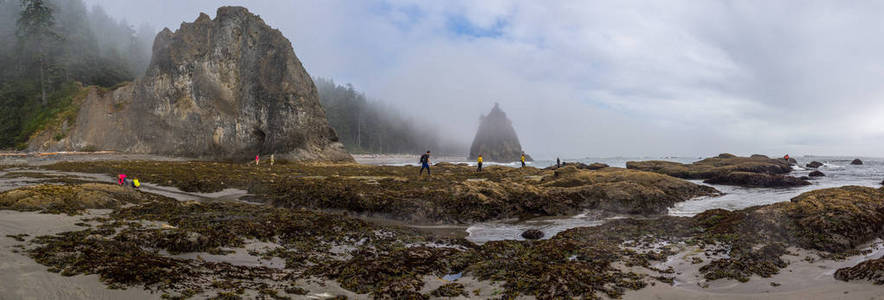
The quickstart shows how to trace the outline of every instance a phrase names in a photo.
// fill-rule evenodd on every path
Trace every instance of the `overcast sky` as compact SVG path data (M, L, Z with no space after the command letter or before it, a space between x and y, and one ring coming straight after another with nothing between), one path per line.
M404 112L441 128L442 132L470 143L480 116L498 102L512 120L526 151L538 158L600 156L702 156L725 152L736 153L849 155L884 156L884 1L457 1L146 1L86 0L91 4L99 4L109 13L136 25L144 23L176 30L182 21L193 22L201 11L213 16L218 5L243 5L288 38L309 73L353 85L371 97L393 103Z

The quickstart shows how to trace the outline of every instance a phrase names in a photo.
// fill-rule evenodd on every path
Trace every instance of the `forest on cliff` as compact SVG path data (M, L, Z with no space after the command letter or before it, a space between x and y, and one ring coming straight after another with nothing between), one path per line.
M83 0L0 0L0 149L23 149L31 136L62 115L73 122L77 113L77 105L73 99L84 91L83 86L97 86L109 89L140 77L150 63L152 45L157 31L146 23L135 27L106 13L100 6L87 7ZM315 83L330 124L336 131L348 151L355 153L418 153L430 149L438 149L437 153L457 154L464 152L462 145L450 142L440 142L438 131L423 123L410 118L384 102L370 99L350 85L339 85L330 79L316 78Z
M124 21L120 21L110 16L99 6L88 8L82 0L0 0L0 117L0 149L22 148L32 134L60 113L76 111L71 99L81 91L81 86L93 85L108 88L133 79L144 71L150 60L150 51L155 31L147 25L142 25L136 30Z
M336 131L340 140L348 151L352 153L422 153L429 149L439 154L454 155L465 153L465 147L461 143L442 137L438 130L426 124L410 118L391 105L380 100L370 99L363 93L357 90L350 84L337 84L331 79L315 77L314 81L318 89L321 103L325 110L330 124Z

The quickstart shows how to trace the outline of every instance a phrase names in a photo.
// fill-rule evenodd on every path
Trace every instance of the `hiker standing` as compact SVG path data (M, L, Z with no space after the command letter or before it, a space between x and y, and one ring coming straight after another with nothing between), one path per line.
M419 172L419 176L421 176L424 169L426 169L429 177L430 175L431 177L430 166L430 153L432 153L428 150L427 152L420 157L421 168Z
M259 164L259 159L260 161L259 156L260 155L256 155L255 160L256 166L260 165Z
M561 167L561 162L559 158L557 157L556 163L556 167L558 168Z
M477 161L478 169L477 167L477 172L481 172L482 170L483 163L483 159L482 155L478 155Z
M520 159L522 168L526 167L526 157L524 153L522 153Z
M275 161L274 154L271 154L270 161L270 166L273 166Z

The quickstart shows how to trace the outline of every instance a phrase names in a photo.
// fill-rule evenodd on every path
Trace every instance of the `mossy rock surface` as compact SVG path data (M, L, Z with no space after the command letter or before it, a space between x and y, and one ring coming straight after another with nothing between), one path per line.
M50 184L31 186L7 191L0 194L0 209L5 209L25 211L40 211L48 213L63 213L71 215L80 214L86 209L110 209L119 207L124 204L139 203L161 198L161 196L141 192L131 188L110 184L87 183L81 184L50 185Z
M681 178L690 179L709 179L726 175L733 172L744 172L770 174L772 175L781 174L786 174L792 171L790 162L783 159L772 159L765 156L740 157L730 154L722 154L716 157L708 158L688 164L668 161L631 161L627 162L627 168L631 169L655 172Z
M256 198L281 207L343 210L354 213L378 215L416 222L468 223L498 219L577 214L586 209L602 209L620 213L659 214L675 203L696 197L717 194L715 189L664 175L620 168L606 168L595 170L580 169L570 166L554 170L490 166L478 174L473 167L439 163L433 167L433 177L419 177L417 167L371 166L352 164L278 164L272 167L218 162L163 162L129 161L123 162L60 163L47 167L56 170L138 176L142 181L177 187L185 191L214 192L227 188L248 189Z

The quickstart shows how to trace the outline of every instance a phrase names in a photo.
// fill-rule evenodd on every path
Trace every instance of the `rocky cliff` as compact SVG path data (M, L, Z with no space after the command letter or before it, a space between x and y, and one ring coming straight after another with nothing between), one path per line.
M480 120L480 125L471 147L469 156L471 160L476 159L478 155L482 155L485 161L504 162L508 162L519 161L522 153L522 149L518 138L511 122L496 102L495 105L488 115L482 116ZM525 155L527 159L531 160L530 156Z
M156 36L151 63L144 77L133 83L108 91L93 88L82 102L75 122L45 130L30 141L30 150L84 150L93 149L221 159L246 159L257 154L276 154L277 158L292 160L348 161L353 159L342 148L333 129L329 126L312 80L295 55L290 42L278 31L265 24L261 18L240 7L220 7L214 20L202 13L193 23L183 23L175 33L166 28Z

